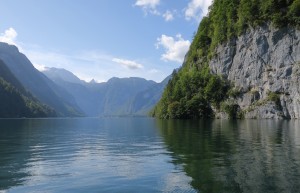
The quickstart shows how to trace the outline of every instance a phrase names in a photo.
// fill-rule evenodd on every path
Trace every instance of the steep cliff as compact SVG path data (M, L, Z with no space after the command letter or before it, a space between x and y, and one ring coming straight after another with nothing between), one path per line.
M201 22L181 68L173 73L173 77L169 82L159 102L154 109L152 115L161 118L201 118L206 117L215 118L300 118L300 95L299 91L300 59L300 47L299 43L300 37L300 0L214 0L209 13Z
M237 38L233 39L228 43L218 46L216 50L216 54L209 63L210 68L212 73L220 74L226 79L232 82L234 86L239 93L235 99L230 101L236 103L244 114L245 118L300 118L300 31L293 27L276 28L269 24L263 26L255 28L251 28L244 34Z

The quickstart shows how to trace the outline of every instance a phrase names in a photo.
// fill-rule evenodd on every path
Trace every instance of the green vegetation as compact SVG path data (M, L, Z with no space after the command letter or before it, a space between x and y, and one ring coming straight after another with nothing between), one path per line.
M240 136L234 133L239 127L241 122L229 121L211 121L207 120L203 121L194 120L190 121L178 120L157 120L157 127L158 127L167 149L172 152L173 164L181 166L187 175L191 177L191 181L190 183L193 188L199 192L207 193L224 192L242 192L234 177L235 173L231 171L224 172L223 169L227 170L230 167L217 167L215 161L217 156L219 156L217 164L228 164L233 159L225 156L213 152L221 152L226 153L235 152L235 142L239 140L233 140ZM220 174L232 175L232 177L224 178L219 178Z
M234 119L239 118L239 119L243 118L243 114L240 110L240 108L238 104L234 101L230 100L226 101L225 101L221 103L221 111L226 112L228 116L230 119Z
M281 107L280 98L280 94L273 92L269 92L268 95L267 100L270 101L274 102L278 108L283 108Z
M236 98L239 94L238 91L231 89L228 83L220 76L211 74L208 67L208 63L215 54L216 46L229 41L245 32L251 27L255 27L266 24L270 24L276 27L284 27L289 25L293 26L300 27L300 0L214 0L207 17L203 18L200 24L197 32L191 45L184 64L178 72L174 72L172 78L166 88L160 101L151 113L151 115L161 118L190 118L213 117L212 108L220 109L220 103L230 97ZM235 108L226 109L235 115L231 110Z
M188 55L187 64L190 65L193 63L204 61L208 61L213 55L216 46L242 34L250 27L256 27L265 23L270 23L276 27L283 27L290 25L300 27L300 0L214 0L213 4L210 8L210 12L208 16L203 18L199 26L198 32L195 36Z
M232 86L230 90L229 90L227 94L228 94L228 96L235 99L236 98L241 95L241 93L240 89L236 88Z
M278 93L273 92L269 91L268 90L267 96L266 98L256 101L249 106L248 108L244 109L242 113L250 112L252 111L259 106L260 106L267 105L265 104L272 102L276 104L274 105L276 105L278 109L282 109L282 107L280 101L280 94ZM254 93L259 91L253 90L249 91L253 94L256 94Z
M7 82L2 78L0 78L0 105L1 103L0 112L0 117L3 118L10 118L31 117L40 117L55 116L55 112L53 110L37 101L33 99L26 96L18 91L14 86Z
M43 104L42 104L36 99L28 92L24 88L18 80L14 76L0 59L0 118L9 118L32 117L40 117L57 116L54 110Z
M220 108L220 102L224 100L227 96L227 92L229 89L229 84L220 76L211 74L207 65L200 70L192 69L189 70L185 68L182 69L178 72L174 71L172 75L173 77L169 82L163 94L162 98L157 105L153 111L151 116L156 116L160 118L169 119L189 118L210 117L214 117L211 107L211 105L218 109Z

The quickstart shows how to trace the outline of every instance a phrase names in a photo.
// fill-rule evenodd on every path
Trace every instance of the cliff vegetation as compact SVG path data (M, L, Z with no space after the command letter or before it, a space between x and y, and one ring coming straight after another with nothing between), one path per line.
M237 113L238 107L235 102L230 102L229 98L237 98L240 94L240 90L234 87L234 82L231 81L216 73L212 73L209 64L212 59L217 56L217 46L225 44L243 35L249 30L257 28L261 26L268 25L278 29L289 27L300 29L300 0L214 0L209 12L208 16L203 18L195 35L189 51L181 68L173 73L173 77L169 82L165 90L161 99L151 113L151 115L161 118L191 118L214 117L214 112L225 111L231 118L239 118L243 117L243 113Z

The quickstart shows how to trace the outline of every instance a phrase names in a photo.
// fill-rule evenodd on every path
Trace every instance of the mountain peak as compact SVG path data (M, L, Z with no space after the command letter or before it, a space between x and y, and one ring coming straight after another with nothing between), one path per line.
M6 53L10 52L11 53L19 53L19 50L17 46L9 44L4 42L0 42L0 50L5 50Z
M97 84L98 83L95 79L91 79L93 80L89 81L90 84Z
M52 68L46 67L44 71L43 72L46 76L52 80L57 81L63 81L73 83L83 84L81 83L85 82L81 80L75 75L71 72L65 69L61 68L57 68L51 67Z

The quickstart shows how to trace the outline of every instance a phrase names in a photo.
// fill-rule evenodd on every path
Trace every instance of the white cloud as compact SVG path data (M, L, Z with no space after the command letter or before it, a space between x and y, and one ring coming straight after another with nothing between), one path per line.
M18 34L17 33L14 28L10 27L12 28L10 28L4 31L6 32L2 33L1 32L0 38L0 42L4 42L12 45L16 45L16 42L15 41Z
M165 61L174 61L180 63L182 63L187 52L190 46L191 42L189 40L185 40L181 37L181 33L176 36L176 38L165 35L163 35L159 38L157 40L156 46L158 49L161 45L165 50L165 52L166 53L162 54L161 59Z
M163 14L163 19L164 17L165 21L172 21L174 18L174 16L172 12L168 10Z
M209 6L212 4L212 0L191 0L188 5L186 9L185 10L185 16L186 20L189 20L194 19L198 22L200 21L203 16L207 15Z
M140 7L144 10L145 14L150 13L154 15L160 15L160 12L155 8L160 4L160 0L137 0L135 4L135 6L139 6Z
M143 65L138 63L134 61L122 59L117 58L113 58L112 61L122 65L123 66L129 69L136 70L134 69L139 69L143 68Z
M136 3L134 5L142 8L146 16L149 13L153 15L160 16L166 21L171 21L175 19L174 14L178 11L174 10L172 11L168 10L164 11L160 11L156 8L160 5L161 0L136 0Z
M144 8L150 8L155 9L158 4L159 6L160 0L137 0L135 4L136 6L140 6Z

